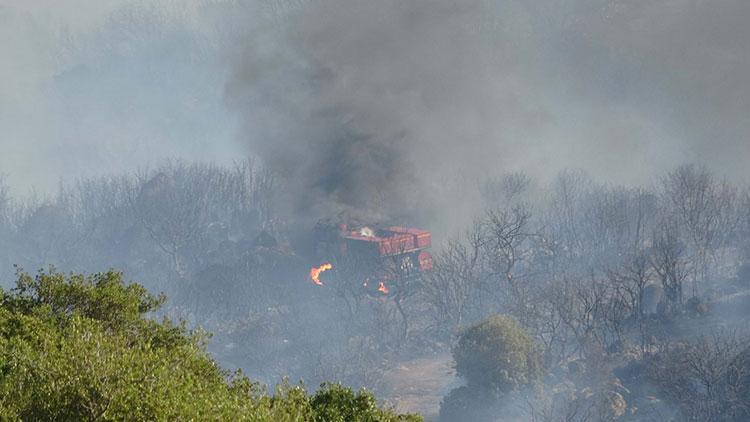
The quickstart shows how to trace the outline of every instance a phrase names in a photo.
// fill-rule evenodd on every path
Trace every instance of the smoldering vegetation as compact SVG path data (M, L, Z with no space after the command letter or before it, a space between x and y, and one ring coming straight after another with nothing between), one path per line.
M330 255L335 268L322 274L323 287L309 281L309 266L319 264L320 250L299 239L321 236L321 228L347 219L346 215L314 227L283 219L278 202L285 188L272 171L248 162L231 167L170 162L148 171L116 177L88 179L62 186L54 196L19 200L0 188L0 231L4 280L10 280L13 263L29 270L53 264L62 271L88 271L118 268L153 291L164 291L170 299L163 313L215 332L209 348L224 366L242 368L254 378L271 384L285 376L314 385L323 380L337 380L353 386L364 386L392 398L384 374L404 360L453 351L460 377L443 401L440 414L444 420L745 420L748 416L750 376L748 317L750 313L750 194L747 186L729 183L700 166L684 165L662 175L653 187L628 187L596 182L581 171L565 170L547 185L519 172L464 186L481 197L482 208L471 223L433 247L434 269L415 278L397 274L388 280L389 294L362 287L364 277L372 272L367 263ZM529 374L517 368L495 378L477 380L467 350L466 328L501 313L529 337L522 356L539 356L539 365ZM502 350L488 349L491 357L512 351L518 335L501 334Z

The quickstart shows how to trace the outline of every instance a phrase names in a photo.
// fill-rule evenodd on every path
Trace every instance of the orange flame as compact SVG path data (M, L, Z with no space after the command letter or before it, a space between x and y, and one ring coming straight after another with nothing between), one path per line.
M320 279L320 274L325 271L329 270L333 268L332 264L328 263L325 263L318 267L313 267L310 271L310 277L313 283L322 287L323 283Z
M388 294L389 290L385 284L381 281L377 290L384 294Z

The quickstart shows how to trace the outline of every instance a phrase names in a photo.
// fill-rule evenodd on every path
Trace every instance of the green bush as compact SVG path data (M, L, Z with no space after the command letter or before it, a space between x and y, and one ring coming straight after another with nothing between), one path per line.
M311 398L302 387L283 383L272 396L240 374L230 374L218 367L205 350L206 333L187 331L184 326L147 318L147 314L156 310L165 299L152 296L140 285L123 283L121 274L113 271L89 276L77 275L67 276L52 271L34 276L19 274L16 288L8 292L0 291L0 420L238 420L261 421L320 421L327 420L380 421L418 420L417 416L400 415L378 408L372 395L365 392L355 393L341 386L325 386Z
M315 416L315 421L336 422L358 422L381 421L420 421L421 418L411 415L395 417L391 412L378 408L375 398L370 392L362 391L355 393L349 388L343 387L339 384L323 384L321 388L310 400Z
M462 386L450 391L442 400L440 405L439 418L440 422L457 422L461 421L484 422L493 422L498 419L499 407L499 402L498 398L486 390L478 389L473 389L466 386Z
M503 393L515 390L540 378L543 373L541 354L530 335L512 318L505 316L494 316L463 331L453 352L457 374L463 377L471 389L486 389L498 393Z

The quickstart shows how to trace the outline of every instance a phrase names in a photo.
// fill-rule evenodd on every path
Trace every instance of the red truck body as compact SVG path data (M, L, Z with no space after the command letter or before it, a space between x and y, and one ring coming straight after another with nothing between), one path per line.
M431 246L431 232L421 229L394 226L382 229L373 229L366 227L352 231L342 226L341 236L344 240L345 251L384 258L402 256L414 256L418 261L420 270L425 271L432 269L432 258L426 250Z

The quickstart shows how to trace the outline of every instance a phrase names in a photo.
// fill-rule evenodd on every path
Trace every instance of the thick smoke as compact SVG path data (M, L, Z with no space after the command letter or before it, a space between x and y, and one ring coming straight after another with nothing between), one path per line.
M733 179L749 176L743 161L750 155L749 126L750 63L743 40L750 39L750 29L744 22L750 15L750 4L742 1L698 2L683 0L666 2L574 1L379 1L323 0L319 1L255 4L236 16L240 20L266 13L267 18L231 44L232 73L226 90L230 107L240 110L250 147L297 188L298 208L306 212L322 204L375 210L388 214L442 205L448 186L511 170L522 170L547 178L565 167L581 167L596 177L616 182L643 183L683 161L703 162Z
M15 189L53 190L59 179L133 169L166 157L228 161L258 154L297 188L298 209L360 208L395 215L469 202L463 184L506 171L522 170L545 179L567 167L583 168L595 177L623 183L647 183L683 161L704 163L720 174L746 181L750 126L750 60L744 41L750 38L750 4L740 0L713 2L685 0L659 1L435 1L287 0L154 2L115 0L26 1L0 1L0 76L4 82L0 87L0 170ZM239 137L250 148L237 148L234 138L237 120L242 127Z
M513 48L512 44L527 35L516 33L506 39L482 28L488 6L480 3L458 6L444 2L325 2L310 2L287 14L276 41L280 44L266 55L253 43L242 52L227 90L231 104L243 109L252 149L288 177L291 185L299 187L300 207L317 203L312 199L321 196L329 203L392 214L424 206L423 198L461 171L468 178L498 167L505 161L502 150L516 139L528 139L539 135L550 119L545 110L518 93L540 95L534 83L535 53Z

